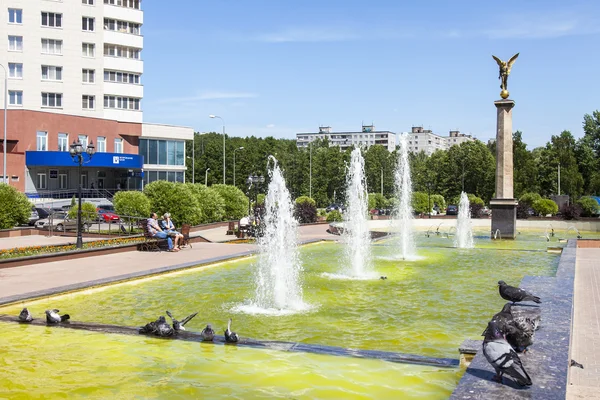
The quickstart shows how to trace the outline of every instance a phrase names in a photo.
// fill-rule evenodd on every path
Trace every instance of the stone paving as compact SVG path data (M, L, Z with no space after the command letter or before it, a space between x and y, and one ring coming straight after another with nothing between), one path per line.
M49 236L39 235L30 235L28 236L20 236L16 237L0 238L0 250L18 247L38 246L57 245L62 245L75 244L76 237ZM90 238L85 238L84 236L83 241L86 242L105 239L100 237Z
M577 251L577 258L574 289L574 295L573 332L571 346L571 358L583 365L584 369L570 367L569 382L567 389L567 399L600 399L600 249L580 248Z

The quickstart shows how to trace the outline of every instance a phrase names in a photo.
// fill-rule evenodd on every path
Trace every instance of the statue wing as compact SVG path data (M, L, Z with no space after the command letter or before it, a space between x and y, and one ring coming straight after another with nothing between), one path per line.
M497 57L493 55L492 56L499 66L500 67L504 66L503 65L502 59L501 61L498 57Z
M519 53L516 54L510 58L507 64L509 69L513 66L512 65L518 57L519 55Z

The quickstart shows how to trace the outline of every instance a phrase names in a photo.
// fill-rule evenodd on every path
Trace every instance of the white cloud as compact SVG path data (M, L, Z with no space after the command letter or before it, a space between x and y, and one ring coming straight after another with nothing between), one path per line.
M211 100L234 99L250 98L254 98L258 97L258 94L246 92L235 92L213 91L206 91L190 96L185 96L169 98L164 99L156 101L155 104L174 104L189 103L193 104L199 102Z
M344 29L336 28L310 27L306 28L289 28L276 32L259 34L251 38L256 41L272 43L301 42L336 42L354 40L359 39L359 35L355 32Z
M266 128L274 128L275 126L275 124L270 124L266 125Z

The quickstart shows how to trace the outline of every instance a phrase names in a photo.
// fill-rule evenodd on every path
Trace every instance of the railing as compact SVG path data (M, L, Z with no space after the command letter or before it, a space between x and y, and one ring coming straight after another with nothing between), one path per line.
M40 190L33 192L25 192L26 196L31 199L69 199L74 197L78 197L78 189L62 189L60 190ZM128 189L81 189L82 198L105 198L111 201L117 191L125 191ZM137 189L129 189L131 191L137 191Z
M148 217L119 216L119 220L114 220L106 221L96 213L82 211L82 232L111 236L131 236L143 234L143 229L140 225L140 222ZM48 216L49 224L42 229L48 229L48 236L52 236L57 233L60 234L66 232L77 232L77 216L69 217L68 213L56 211Z

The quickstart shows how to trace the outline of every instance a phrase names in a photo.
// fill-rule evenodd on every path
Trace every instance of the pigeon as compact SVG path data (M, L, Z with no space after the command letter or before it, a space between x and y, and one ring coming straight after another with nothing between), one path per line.
M380 280L386 280L387 278L387 276L382 276L381 275Z
M524 301L532 301L539 304L541 301L539 297L535 296L528 292L522 289L508 285L502 280L498 282L500 296L504 299L510 301L514 303Z
M149 323L144 326L139 328L138 331L141 334L153 334L157 336L163 337L167 337L172 336L176 331L166 322L166 318L164 316L160 316L157 320Z
M27 308L23 308L19 315L19 321L22 322L30 322L34 319L33 318L30 312Z
M531 379L524 368L519 357L509 344L505 339L496 322L490 321L488 325L483 343L483 352L485 357L495 370L496 374L493 379L502 383L502 375L506 374L512 377L519 386L528 386L532 385Z
M171 319L173 323L173 329L176 331L186 330L185 329L184 325L197 315L197 312L190 315L185 318L181 321L176 320L168 310L166 312L167 314Z
M239 341L239 337L237 333L231 331L230 327L232 322L232 321L231 317L228 322L228 324L227 328L224 332L225 340L228 343L235 343Z
M67 314L62 315L62 316L58 314L60 310L56 309L50 309L52 310L47 310L45 311L46 317L46 322L49 324L56 324L70 319L70 316Z
M213 341L215 332L214 331L212 328L211 324L208 324L201 332L201 334L200 334L203 341Z
M491 322L495 322L500 330L503 334L514 333L514 322L513 317L511 312L512 304L507 302L503 307L501 311L494 315L490 321ZM482 336L486 336L488 329L487 327L482 334Z
M517 352L527 353L527 348L533 344L535 331L538 327L539 319L521 316L520 316L513 318L514 327L515 325L517 331L509 336L507 334L507 340Z
M160 322L160 317L155 321L151 321L153 322L148 323L144 326L139 328L138 331L141 334L154 334L156 331L157 333L158 325Z
M578 367L579 368L584 369L584 366L581 364L572 359L570 361L570 366Z

